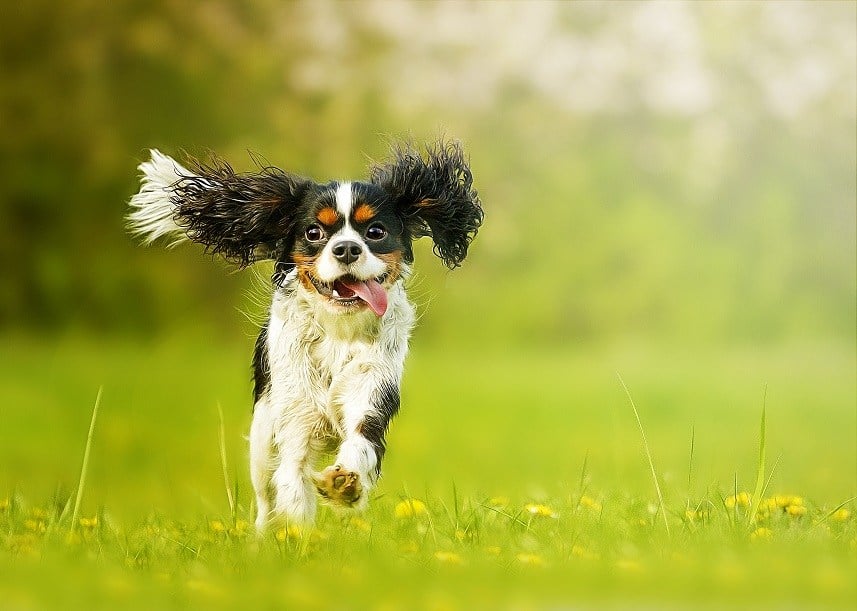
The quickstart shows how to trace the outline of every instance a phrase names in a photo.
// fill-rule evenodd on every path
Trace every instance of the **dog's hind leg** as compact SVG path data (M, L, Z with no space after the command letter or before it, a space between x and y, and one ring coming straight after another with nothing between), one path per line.
M249 441L250 469L251 481L255 492L257 512L255 522L257 530L263 530L271 515L271 477L274 465L273 430L269 408L265 397L263 397L255 404L253 418L250 430Z
M311 426L300 417L291 417L284 422L277 424L273 442L276 455L274 459L276 466L272 474L271 483L274 493L274 502L273 512L276 518L284 518L293 523L302 524L310 524L315 520L316 498L310 476L312 463L317 455L311 443Z

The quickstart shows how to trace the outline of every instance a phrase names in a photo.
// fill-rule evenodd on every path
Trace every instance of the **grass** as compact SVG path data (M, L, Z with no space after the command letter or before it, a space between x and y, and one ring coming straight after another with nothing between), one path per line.
M11 608L163 608L256 606L299 608L510 608L597 603L809 604L849 608L857 597L857 523L855 519L855 400L853 348L832 346L716 351L686 355L663 347L649 351L636 347L579 351L452 355L416 342L405 379L403 413L391 429L385 475L366 514L343 518L324 508L315 529L279 528L258 538L253 531L244 437L250 418L245 358L250 348L198 339L138 345L73 338L50 344L15 337L0 349L0 418L6 424L0 455L0 599ZM93 437L92 392L103 382L104 392ZM70 516L67 507L80 498L79 516ZM632 410L623 391L624 379L633 393ZM777 456L776 469L767 470L767 456Z

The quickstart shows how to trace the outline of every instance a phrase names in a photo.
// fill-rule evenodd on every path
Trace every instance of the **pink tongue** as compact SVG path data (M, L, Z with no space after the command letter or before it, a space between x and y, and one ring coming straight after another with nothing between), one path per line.
M387 309L388 303L387 294L381 285L376 280L359 281L339 280L343 285L354 292L360 298L365 301L377 316L383 316Z

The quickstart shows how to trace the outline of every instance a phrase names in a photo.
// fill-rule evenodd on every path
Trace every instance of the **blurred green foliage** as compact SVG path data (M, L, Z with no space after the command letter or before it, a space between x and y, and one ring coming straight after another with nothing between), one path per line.
M153 146L168 152L216 150L241 170L253 169L248 149L289 170L322 178L362 176L369 158L383 157L388 137L408 136L418 143L444 133L466 141L487 219L465 268L448 277L422 245L413 294L433 314L422 319L423 342L453 335L503 343L604 341L627 336L754 342L798 338L839 338L853 343L855 335L855 69L853 3L706 4L382 3L179 2L175 0L113 3L31 1L4 6L0 27L0 255L0 327L50 331L74 326L97 332L150 333L192 323L234 334L244 320L233 309L258 310L245 296L253 274L233 274L188 246L174 252L138 248L123 230L125 203L137 187L135 167Z

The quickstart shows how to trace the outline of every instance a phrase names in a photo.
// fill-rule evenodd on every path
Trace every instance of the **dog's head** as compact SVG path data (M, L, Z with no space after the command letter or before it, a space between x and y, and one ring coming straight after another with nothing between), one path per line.
M335 312L351 313L368 307L380 317L387 309L387 292L413 260L412 240L429 235L435 243L435 252L450 269L459 266L466 256L469 245L481 225L483 215L467 161L458 143L430 147L424 157L408 147L395 148L391 161L373 167L369 181L318 183L269 166L254 174L236 174L227 163L217 160L207 163L190 160L188 169L154 150L150 161L139 165L143 173L142 190L131 199L130 229L151 241L165 234L189 238L243 267L260 259L274 259L280 271L296 269L301 286Z

